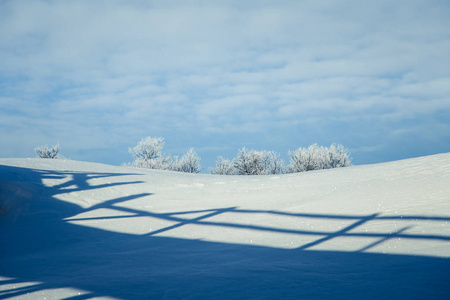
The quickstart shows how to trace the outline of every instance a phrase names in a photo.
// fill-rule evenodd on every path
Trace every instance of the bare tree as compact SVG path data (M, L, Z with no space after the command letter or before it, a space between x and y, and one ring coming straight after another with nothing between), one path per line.
M36 154L41 158L45 158L54 159L58 158L58 154L60 150L60 146L59 143L50 148L46 145L37 147L35 149Z

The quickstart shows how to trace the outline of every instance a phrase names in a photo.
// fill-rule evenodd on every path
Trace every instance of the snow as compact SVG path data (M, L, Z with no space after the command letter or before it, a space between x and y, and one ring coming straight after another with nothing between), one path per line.
M328 299L448 299L450 295L450 153L386 163L282 175L236 176L193 174L115 166L66 160L34 159L0 159L0 298L23 299Z

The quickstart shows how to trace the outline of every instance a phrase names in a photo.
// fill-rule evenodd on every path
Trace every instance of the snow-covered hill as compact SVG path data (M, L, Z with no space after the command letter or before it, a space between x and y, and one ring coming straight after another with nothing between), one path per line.
M450 153L388 163L276 176L224 176L179 173L114 166L65 160L23 159L0 159L0 299L248 299L449 299L450 292Z

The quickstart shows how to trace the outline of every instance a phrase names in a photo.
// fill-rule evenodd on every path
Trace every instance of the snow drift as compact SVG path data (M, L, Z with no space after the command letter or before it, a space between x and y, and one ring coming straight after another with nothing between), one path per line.
M182 173L114 166L65 160L29 159L0 159L0 299L278 299L378 299L382 298L411 299L443 299L449 297L450 267L450 153L388 163L283 175L247 176L226 176Z

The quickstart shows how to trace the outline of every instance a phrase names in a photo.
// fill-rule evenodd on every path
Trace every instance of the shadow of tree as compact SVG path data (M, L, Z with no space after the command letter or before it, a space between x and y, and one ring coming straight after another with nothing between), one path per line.
M91 185L90 179L113 177L138 174L59 172L0 166L0 202L6 213L0 218L0 253L0 299L31 296L50 290L72 288L83 292L69 294L64 299L89 299L97 297L113 297L123 299L339 299L378 299L382 298L411 299L446 299L449 295L450 259L434 257L367 253L363 251L394 237L416 240L436 240L448 242L450 237L445 235L407 234L404 227L392 234L357 232L351 231L369 222L406 219L448 222L449 217L360 215L304 214L268 210L247 210L236 207L162 213L140 210L117 205L126 201L152 195L145 193L115 198L86 208L56 199L58 194L140 183L142 181L119 181L108 184ZM316 240L295 249L288 249L162 237L157 235L191 224L200 226L250 230L262 232L317 236ZM106 208L129 214L118 216L105 216L100 219L125 219L138 216L155 218L173 224L144 235L125 234L76 225L64 219L101 208ZM229 213L244 215L263 214L282 217L347 220L352 224L335 231L299 230L208 220ZM308 250L314 246L339 237L369 237L379 239L354 252L325 251ZM67 179L64 183L48 187L43 184L44 179ZM99 218L71 218L71 221L95 220ZM51 212L44 208L51 207Z

